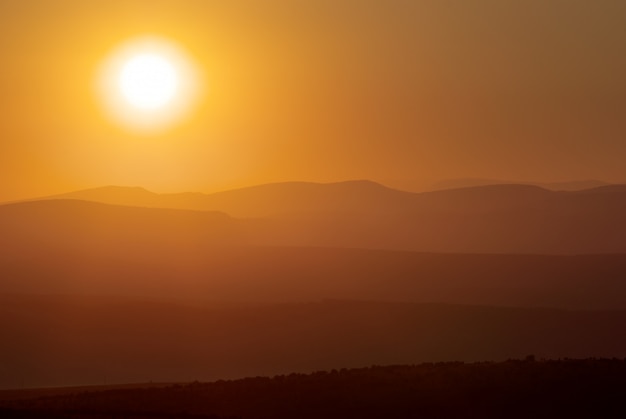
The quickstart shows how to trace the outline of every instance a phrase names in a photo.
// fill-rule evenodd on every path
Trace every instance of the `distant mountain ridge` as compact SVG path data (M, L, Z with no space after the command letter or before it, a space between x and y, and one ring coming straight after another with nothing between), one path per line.
M611 194L614 199L616 193L626 192L626 185L606 185L579 191L552 191L535 185L515 184L495 184L482 186L439 190L419 193L400 191L368 180L357 180L325 184L305 182L290 182L265 184L209 194L195 193L181 193L157 194L140 187L128 187L110 186L84 190L48 197L54 199L77 199L119 205L166 208L220 211L235 217L255 218L295 213L362 213L395 214L419 211L427 211L492 210L500 208L527 207L532 208L561 199L574 200L577 194Z
M604 181L592 179L588 180L583 180L556 182L516 182L503 180L476 178L466 178L462 179L451 179L440 181L430 185L430 190L453 189L501 184L525 184L537 186L550 190L557 191L575 191L600 187L610 185L610 183Z
M79 201L131 207L127 215L142 209L152 209L135 222L126 223L128 231L135 231L152 217L168 219L150 226L153 235L173 226L187 226L186 233L179 233L180 240L184 240L185 234L195 237L206 235L216 241L256 245L336 247L460 253L535 253L546 254L626 253L626 185L610 185L582 191L551 191L532 185L494 185L419 193L397 191L369 181L356 181L331 184L301 183L297 182L263 185L207 195L191 193L158 195L141 188L105 187L63 195L53 199L0 206L0 217L32 218L32 225L41 224L41 220L49 219L49 225L61 225L64 219L69 228L85 219L109 218L108 224L118 223L119 209L80 205ZM67 218L69 213L92 208L86 214ZM157 212L158 207L168 212Z
M575 192L556 192L530 185L495 185L418 194L396 191L367 181L327 185L292 183L261 186L207 196L200 194L174 194L164 197L139 188L103 188L82 194L82 199L50 199L0 205L0 352L3 362L0 387L41 386L105 382L108 378L120 382L157 379L182 380L239 376L373 364L458 359L503 359L531 354L556 357L589 356L624 357L626 345L623 335L626 310L626 185L613 185ZM126 205L95 202L87 198L117 200ZM186 208L158 208L163 202Z
M374 182L365 180L357 180L325 184L306 182L288 182L265 184L207 194L197 193L183 193L157 194L140 187L129 187L109 186L73 192L49 197L57 199L78 199L111 204L152 207L220 211L225 212L234 217L259 217L290 212L327 211L354 211L367 204L371 205L370 209L384 210L395 205L401 205L408 200L412 193L395 190Z

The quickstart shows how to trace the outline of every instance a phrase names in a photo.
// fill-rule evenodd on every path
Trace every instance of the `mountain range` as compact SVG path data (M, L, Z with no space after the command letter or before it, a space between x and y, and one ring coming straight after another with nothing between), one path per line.
M532 185L496 185L422 193L400 192L366 180L331 184L292 183L272 184L212 194L155 194L141 188L105 187L58 196L0 205L0 380L0 388L148 381L185 381L371 365L446 360L500 360L532 354L544 357L625 357L626 347L622 332L626 319L626 185L612 185L579 191L551 191Z
M266 184L209 194L193 193L157 194L142 188L110 186L73 192L49 197L53 199L77 199L119 205L217 211L222 211L234 217L264 217L284 214L329 212L395 214L440 211L444 212L489 211L504 209L536 209L550 208L566 210L569 205L573 211L590 203L590 194L595 205L611 205L626 202L626 185L608 185L576 191L553 191L532 185L514 184L501 184L449 189L418 193L396 190L371 181L358 180L325 184L304 182L291 182Z
M301 183L272 184L209 195L195 194L158 195L139 188L108 187L82 191L55 198L0 205L0 265L3 277L0 292L91 292L215 297L214 299L278 301L325 298L359 298L437 302L595 308L626 308L619 296L624 294L626 239L626 185L614 185L574 192L556 192L525 185L500 185L416 194L393 190L369 181L357 181L324 185Z
M579 191L551 191L530 185L495 185L420 193L397 191L369 181L354 181L329 184L295 183L271 184L205 195L196 193L170 194L156 194L140 188L107 187L75 192L46 199L2 206L0 211L10 215L2 217L10 224L20 225L16 217L29 224L28 216L50 221L52 225L63 225L64 207L69 211L92 211L89 215L69 217L72 223L81 223L98 214L137 213L141 209L125 210L79 204L77 200L143 208L145 215L136 215L143 221L131 222L126 228L135 230L152 217L167 216L162 228L146 227L155 232L174 225L187 225L192 236L219 238L231 243L282 246L303 246L361 248L430 252L481 253L579 254L596 253L626 253L626 185L612 185ZM208 229L213 229L210 235L204 234Z
M470 187L494 185L497 184L524 184L536 186L555 191L573 191L596 188L612 184L604 181L590 179L590 180L565 181L561 182L515 182L503 180L476 178L462 178L460 179L449 179L436 182L430 185L429 190L453 189Z

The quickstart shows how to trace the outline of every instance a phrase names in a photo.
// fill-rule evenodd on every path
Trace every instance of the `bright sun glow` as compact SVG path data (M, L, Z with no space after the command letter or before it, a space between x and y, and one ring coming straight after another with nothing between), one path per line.
M106 111L113 121L133 131L141 133L158 133L187 117L200 96L201 90L198 73L192 61L181 47L168 40L154 37L143 37L128 42L114 51L104 63L98 79L98 90Z
M132 58L126 63L123 68L120 75L120 88L125 98L133 105L142 109L153 109L162 107L168 104L172 99L176 93L178 84L178 76L172 64L162 57L154 54L142 54Z

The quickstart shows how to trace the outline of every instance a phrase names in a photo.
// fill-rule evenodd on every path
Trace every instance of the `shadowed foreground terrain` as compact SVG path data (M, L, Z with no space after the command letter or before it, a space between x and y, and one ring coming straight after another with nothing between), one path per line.
M163 205L171 208L125 206L68 199L37 201L0 205L0 389L121 383L203 381L375 365L392 365L447 361L501 361L533 354L543 358L626 357L626 253L626 187L615 185L585 191L561 193L518 184L417 194L395 191L366 181L326 185L304 184L268 185L209 196L161 196L138 190L122 190L133 198L137 193L155 202L124 202L135 205ZM201 204L187 206L186 200L199 198ZM446 250L440 253L414 251L419 249ZM121 191L106 189L114 199Z
M140 382L183 382L302 372L369 365L409 364L436 361L496 361L523 357L531 353L541 358L626 357L626 311L585 311L430 304L341 301L261 305L196 305L131 298L72 296L0 296L0 360L0 389Z
M505 362L467 364L455 362L409 366L394 366L336 370L307 374L290 374L268 378L260 377L209 383L195 383L158 388L73 392L63 395L11 402L4 400L1 412L5 418L183 418L246 419L337 418L384 419L417 418L601 418L622 418L626 413L626 361L615 359L601 359L536 361L530 357L523 361L510 360Z

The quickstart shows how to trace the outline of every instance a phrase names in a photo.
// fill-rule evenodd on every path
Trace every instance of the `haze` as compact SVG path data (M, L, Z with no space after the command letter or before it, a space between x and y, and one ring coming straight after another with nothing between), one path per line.
M89 2L80 0L38 1L0 2L0 180L0 200L26 198L109 184L138 185L161 192L192 190L206 192L277 181L297 180L326 182L349 179L371 179L395 187L417 190L440 180L468 177L543 182L594 179L617 183L626 180L622 156L626 154L626 39L623 35L626 7L622 0L566 0L384 1L377 2L329 1L123 1ZM93 89L96 71L109 53L129 39L150 33L178 42L198 63L207 88L200 104L184 123L156 134L142 135L122 129L107 118Z
M626 155L626 2L622 0L54 0L0 0L0 418L186 417L260 419L407 418L626 417Z

